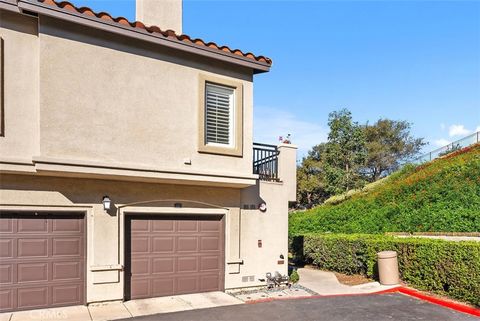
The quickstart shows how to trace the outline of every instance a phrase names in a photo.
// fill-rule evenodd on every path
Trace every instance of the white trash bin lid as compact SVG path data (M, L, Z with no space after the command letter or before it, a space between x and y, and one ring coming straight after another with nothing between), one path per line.
M378 258L381 259L393 258L397 256L397 252L395 251L382 251L377 253Z

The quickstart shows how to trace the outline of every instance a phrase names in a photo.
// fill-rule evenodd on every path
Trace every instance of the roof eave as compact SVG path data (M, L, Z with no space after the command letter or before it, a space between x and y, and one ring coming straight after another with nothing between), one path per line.
M80 24L86 26L105 31L158 44L167 47L230 63L253 69L255 74L270 71L271 64L253 60L249 58L218 50L203 46L199 46L192 43L188 43L171 38L167 38L150 33L146 30L140 29L92 16L85 15L71 11L41 3L35 0L19 0L17 5L20 10L24 10ZM0 0L0 4L5 3L14 2L10 1Z
M9 11L18 12L16 13L20 12L19 8L18 8L16 0L0 0L0 9L4 9Z

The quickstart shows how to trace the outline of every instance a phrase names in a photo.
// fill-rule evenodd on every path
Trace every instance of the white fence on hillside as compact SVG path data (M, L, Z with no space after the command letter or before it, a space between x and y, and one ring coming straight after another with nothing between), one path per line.
M430 161L454 151L467 147L480 142L480 131L472 134L461 139L425 154L416 159L411 162L415 164L419 164Z

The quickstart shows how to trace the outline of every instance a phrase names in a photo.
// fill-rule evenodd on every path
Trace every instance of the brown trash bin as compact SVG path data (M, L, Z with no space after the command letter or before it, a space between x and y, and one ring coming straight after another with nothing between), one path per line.
M399 284L400 280L399 279L399 275L397 255L396 251L383 251L378 253L377 252L378 262L378 268L380 283L383 285L394 285Z

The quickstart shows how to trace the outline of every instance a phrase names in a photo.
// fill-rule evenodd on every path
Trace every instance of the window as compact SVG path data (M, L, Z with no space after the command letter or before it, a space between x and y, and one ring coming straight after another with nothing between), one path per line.
M232 156L242 156L243 150L243 87L241 82L232 81L224 78L201 75L199 85L199 143L198 152L205 153L218 154Z
M205 90L205 140L207 145L222 145L232 147L234 143L233 138L234 134L234 120L235 98L234 100L235 90L229 87L216 85L217 84L206 83Z

